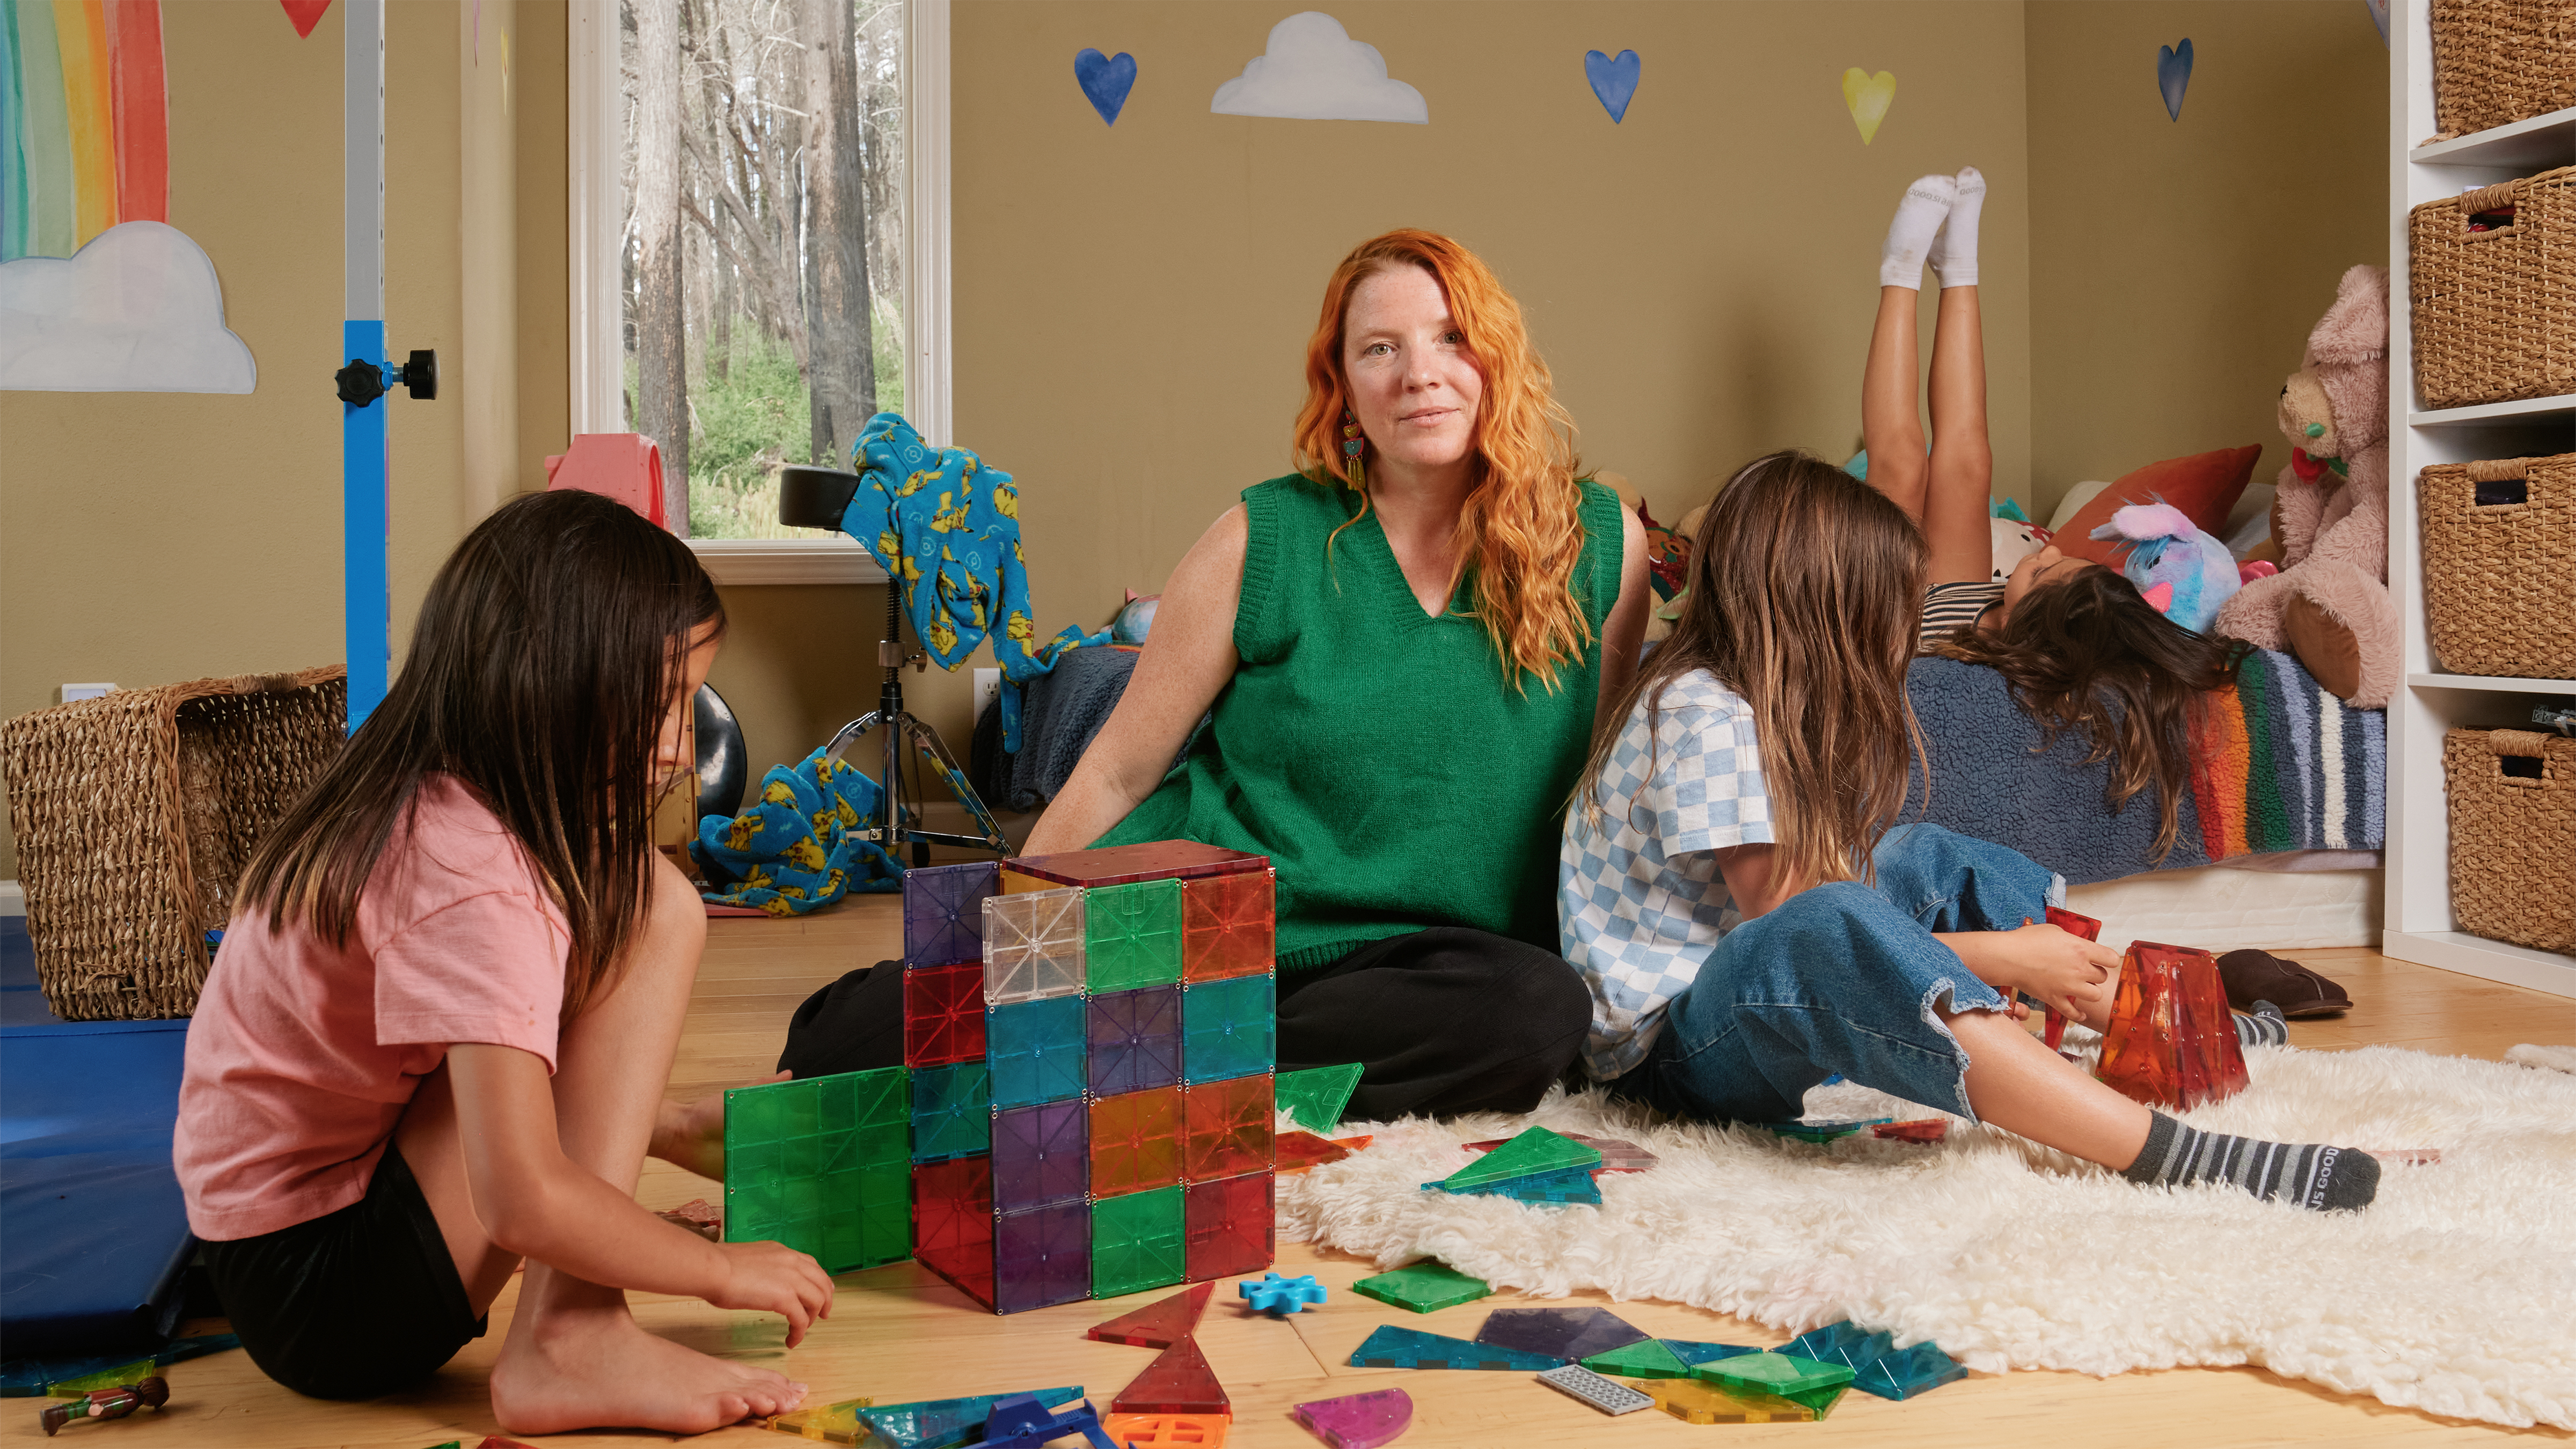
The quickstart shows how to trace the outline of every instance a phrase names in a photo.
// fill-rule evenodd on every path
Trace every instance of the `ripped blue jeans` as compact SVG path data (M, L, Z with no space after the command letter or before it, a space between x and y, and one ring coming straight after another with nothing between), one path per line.
M2061 878L2008 848L1923 823L1891 829L1874 852L1875 887L1845 881L1812 888L1726 934L1685 992L1670 1002L1646 1059L1612 1085L1613 1093L1677 1115L1718 1121L1795 1121L1806 1090L1836 1075L1914 1102L1974 1119L1963 1085L1968 1056L1935 1010L2003 1010L2004 996L1975 976L1933 934L2014 929L2064 898Z

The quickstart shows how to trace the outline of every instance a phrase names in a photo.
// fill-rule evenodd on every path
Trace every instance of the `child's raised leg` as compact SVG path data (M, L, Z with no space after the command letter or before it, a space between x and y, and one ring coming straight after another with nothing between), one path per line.
M1868 456L1868 481L1921 523L1925 499L1925 444L1918 397L1916 312L1923 268L1956 193L1956 178L1928 175L1913 183L1901 201L1883 246L1880 301L1865 368L1862 405L1864 448Z
M1987 423L1986 388L1978 288L1972 284L1941 289L1930 372L1929 395L1932 431L1924 500L1918 519L1930 548L1928 583L1986 581L1992 576L1993 549L1990 510L1993 461Z
M613 1424L690 1434L794 1407L803 1390L775 1372L709 1357L648 1333L635 1323L620 1290L576 1279L532 1260L492 1383L494 1412L508 1431L534 1434ZM706 931L696 892L657 855L650 916L613 983L562 1030L552 1085L559 1143L566 1158L631 1195L656 1126ZM474 1211L444 1067L408 1110L396 1139L439 1220L476 1312L484 1312L507 1281L514 1258L492 1245Z

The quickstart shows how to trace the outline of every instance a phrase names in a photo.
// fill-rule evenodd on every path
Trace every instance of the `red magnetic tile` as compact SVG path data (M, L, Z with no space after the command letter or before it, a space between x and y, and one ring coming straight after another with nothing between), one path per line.
M1274 1159L1274 1110L1272 1078L1265 1074L1194 1085L1184 1092L1185 1179L1193 1181L1230 1177L1271 1167Z
M915 1259L986 1308L993 1306L993 1225L991 1159L979 1156L919 1165L913 1169Z
M1278 1133L1275 1138L1276 1170L1283 1175L1303 1172L1315 1166L1339 1160L1351 1155L1351 1150L1312 1133L1301 1131Z
M1094 1099L1090 1105L1091 1193L1102 1198L1179 1182L1182 1138L1182 1091L1177 1085Z
M1003 860L1003 869L1061 885L1091 887L1167 878L1189 879L1236 872L1267 870L1269 858L1183 840L1175 840Z
M1185 1337L1165 1350L1113 1400L1113 1413L1230 1414L1230 1401L1192 1338Z
M1092 1327L1085 1336L1094 1340L1165 1349L1191 1336L1213 1292L1213 1284L1203 1283Z
M1185 1189L1185 1271L1189 1279L1198 1280L1258 1272L1274 1261L1274 1178L1267 1171L1227 1180L1195 1183Z
M917 1067L980 1059L985 1055L985 1003L983 999L984 968L979 961L911 970L904 975L904 1027L905 1065Z
M1266 869L1190 880L1183 887L1183 973L1185 981L1203 981L1270 971L1274 960L1275 875Z

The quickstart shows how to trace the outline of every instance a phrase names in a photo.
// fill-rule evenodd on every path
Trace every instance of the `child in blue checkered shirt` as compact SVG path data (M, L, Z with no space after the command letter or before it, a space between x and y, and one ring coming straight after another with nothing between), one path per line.
M2107 1024L2119 953L2038 921L2063 889L2055 875L2009 849L1920 823L1896 827L1919 742L1904 683L1917 640L1927 550L1920 530L1883 494L1814 457L1782 452L1750 462L1726 486L1699 525L1683 615L1606 720L1565 827L1558 892L1563 950L1595 997L1584 1066L1617 1093L1676 1114L1722 1121L1794 1121L1806 1090L1834 1075L2016 1133L2155 1185L2227 1180L2259 1197L2320 1209L2361 1208L2374 1196L2379 1164L2355 1150L2206 1134L2130 1100L2050 1051L2020 1024L2025 994L2090 1027Z

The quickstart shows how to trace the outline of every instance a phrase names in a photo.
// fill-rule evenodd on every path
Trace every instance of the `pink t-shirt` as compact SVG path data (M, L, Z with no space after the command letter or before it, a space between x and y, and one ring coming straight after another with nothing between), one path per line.
M452 776L424 780L409 829L398 826L363 893L346 949L335 949L294 920L272 934L264 909L234 915L204 989L188 1038L173 1154L192 1232L220 1242L256 1236L329 1214L362 1198L384 1147L422 1078L439 1067L451 1042L489 1043L526 1049L554 1067L569 937L561 912L540 887L509 829Z

